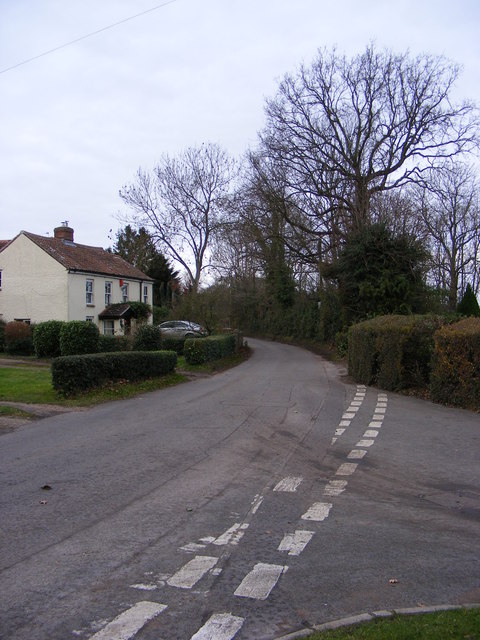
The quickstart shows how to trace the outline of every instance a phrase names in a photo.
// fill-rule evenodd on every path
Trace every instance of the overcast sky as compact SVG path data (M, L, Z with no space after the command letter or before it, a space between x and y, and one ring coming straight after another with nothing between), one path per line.
M0 0L0 239L11 239L21 230L46 235L66 219L74 229L76 242L106 247L111 245L121 225L115 216L124 208L117 191L132 180L139 166L150 170L164 152L174 155L189 146L215 141L237 158L256 143L257 132L263 127L265 98L273 96L283 75L311 62L320 47L334 47L350 56L361 53L369 42L394 51L443 55L464 66L456 97L480 102L480 0L336 0L174 0L161 6L159 0ZM79 38L78 42L11 69L6 69ZM109 29L104 28L145 11L146 13ZM88 38L82 37L99 30L103 31Z

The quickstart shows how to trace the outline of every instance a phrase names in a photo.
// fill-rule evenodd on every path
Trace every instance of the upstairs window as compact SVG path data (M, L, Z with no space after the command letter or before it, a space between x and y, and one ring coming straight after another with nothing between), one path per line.
M143 301L144 303L148 303L148 287L149 286L145 285L143 287Z
M122 302L127 302L129 298L128 297L128 284L123 284L121 288L122 300Z
M110 305L111 303L111 299L112 283L110 282L105 282L105 305L106 307Z
M93 305L93 280L91 279L87 279L86 282L86 304L89 305Z

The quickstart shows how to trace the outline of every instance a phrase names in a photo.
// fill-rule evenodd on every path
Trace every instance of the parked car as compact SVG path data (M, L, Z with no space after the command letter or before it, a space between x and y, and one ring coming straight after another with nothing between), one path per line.
M182 338L203 337L208 335L208 331L200 325L193 322L182 320L176 320L174 321L167 321L160 324L159 327L161 332L165 337Z

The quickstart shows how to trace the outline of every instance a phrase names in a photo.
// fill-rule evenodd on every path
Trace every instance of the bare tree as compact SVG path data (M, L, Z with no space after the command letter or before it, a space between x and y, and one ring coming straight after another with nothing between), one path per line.
M430 246L433 259L433 271L437 286L448 290L448 304L450 309L455 310L458 301L459 291L464 291L468 282L471 284L474 292L478 293L480 282L480 186L475 172L471 166L457 162L449 161L432 174L426 187L417 192L422 219L430 239Z
M470 103L452 104L450 94L459 72L458 67L442 57L398 55L385 51L377 53L371 44L364 53L349 60L344 56L322 50L310 68L302 67L295 76L286 75L275 98L266 103L267 125L261 136L261 144L276 164L280 166L286 179L287 195L304 214L303 227L320 236L334 229L355 230L371 222L371 205L373 196L422 180L425 171L445 158L468 151L475 146L478 129L478 112Z
M175 158L164 155L151 174L139 169L134 183L124 186L120 191L120 197L133 213L133 223L147 227L161 250L185 270L193 291L197 291L203 271L207 266L208 253L212 240L224 221L225 205L235 169L233 160L217 144L208 144L195 148L189 148Z

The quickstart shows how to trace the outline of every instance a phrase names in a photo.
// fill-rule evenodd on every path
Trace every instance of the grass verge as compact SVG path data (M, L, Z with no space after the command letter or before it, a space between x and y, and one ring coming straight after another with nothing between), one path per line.
M319 632L305 638L305 640L480 640L480 608L474 609L462 609L432 613L409 615L395 615L390 618L380 618L373 621L334 630Z
M32 414L22 410L15 407L5 406L0 406L0 417L23 418L32 419Z

